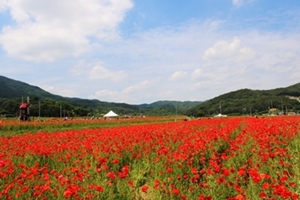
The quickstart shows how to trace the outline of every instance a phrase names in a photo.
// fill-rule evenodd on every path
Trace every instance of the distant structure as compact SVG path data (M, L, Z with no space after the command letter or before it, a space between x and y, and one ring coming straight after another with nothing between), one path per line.
M110 111L102 117L104 117L104 119L110 119L114 118L118 119L119 117L119 115L115 113L111 110Z
M20 112L19 116L19 120L24 121L29 121L30 119L30 106L29 97L27 97L27 103L23 103L23 96L22 98L22 102L19 108Z
M218 118L227 117L227 115L224 115L220 113L219 114L214 116L214 117Z

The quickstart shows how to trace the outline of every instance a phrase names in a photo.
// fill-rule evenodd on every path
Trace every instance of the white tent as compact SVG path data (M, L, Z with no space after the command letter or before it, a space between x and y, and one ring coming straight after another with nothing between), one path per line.
M219 114L214 116L215 117L227 117L227 115L224 115L220 113Z
M110 111L102 117L107 118L119 117L119 115L115 113L111 110Z

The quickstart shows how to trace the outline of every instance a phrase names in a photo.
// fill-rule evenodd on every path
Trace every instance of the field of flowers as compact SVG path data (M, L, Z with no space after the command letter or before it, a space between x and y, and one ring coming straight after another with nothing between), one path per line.
M43 131L46 132L50 132L66 130L79 129L88 128L111 127L123 125L142 124L150 123L165 122L174 121L175 119L182 120L187 117L179 115L175 116L153 117L154 116L128 118L112 119L108 119L100 118L96 119L86 118L73 118L66 120L62 118L39 118L41 119L36 118L31 121L20 121L16 119L4 120L0 120L0 136L11 136L30 132L30 133Z
M281 116L260 118L249 117L205 119L197 120L128 125L124 125L116 127L96 128L48 132L26 133L19 135L0 137L0 199L152 199L226 199L230 200L255 199L300 199L300 116Z

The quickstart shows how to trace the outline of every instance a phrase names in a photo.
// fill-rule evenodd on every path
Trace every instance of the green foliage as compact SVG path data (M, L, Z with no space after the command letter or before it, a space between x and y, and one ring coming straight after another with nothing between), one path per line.
M104 102L97 100L91 100L76 98L69 98L51 94L38 87L4 77L0 75L0 116L4 116L17 117L19 113L19 107L22 96L30 98L31 107L30 112L31 116L55 117L93 116L100 116L106 113L110 110L113 110L120 115L168 115L185 114L196 117L208 116L212 116L220 113L230 115L257 115L269 113L269 108L276 108L280 111L300 112L300 104L299 100L300 94L300 83L284 88L279 88L271 90L256 90L244 89L224 94L210 100L204 102L194 101L158 101L150 104L132 105L122 103Z
M131 105L124 103L103 102L98 100L92 100L77 98L70 98L54 95L41 89L41 88L25 83L0 76L0 116L6 116L17 117L19 112L19 107L22 101L23 96L26 103L26 97L29 96L31 105L30 110L30 116L57 117L62 117L66 116L70 117L79 116L100 116L107 113L108 111L112 110L120 115L168 115L183 114L189 108L199 104L200 102L159 101L151 104Z
M138 105L140 113L140 114L145 115L149 115L156 116L161 115L159 116L166 115L170 115L183 114L189 109L201 103L202 102L196 101L168 101L164 100L166 101L159 101L149 104L144 104Z
M267 114L270 108L276 108L280 111L287 112L300 112L300 104L299 100L300 96L300 83L284 88L279 88L271 90L257 90L243 89L221 95L217 97L202 103L190 109L186 113L187 115L192 116L198 117L203 116L210 116L215 115L219 113L230 115L254 115Z

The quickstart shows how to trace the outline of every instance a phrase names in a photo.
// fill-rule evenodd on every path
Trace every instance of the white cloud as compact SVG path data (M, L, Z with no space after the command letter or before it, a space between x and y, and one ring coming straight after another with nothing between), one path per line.
M151 84L149 80L145 80L145 81L139 83L128 87L123 90L122 93L123 94L132 94L136 92L143 91L144 91L149 87L150 87Z
M278 33L269 35L264 32L226 32L222 31L212 32L204 27L192 25L184 28L178 28L175 30L153 30L134 37L120 43L115 43L111 46L107 45L102 51L115 56L116 61L121 58L121 62L115 64L122 67L124 62L128 63L124 69L128 71L128 78L119 88L123 88L123 84L129 84L128 91L139 86L128 82L134 79L140 80L160 77L161 81L152 83L151 87L149 87L142 92L136 92L126 95L120 90L113 88L112 91L118 91L116 98L128 99L128 102L137 102L139 98L160 100L169 98L182 100L191 99L205 100L220 94L242 88L249 88L258 89L272 86L273 85L280 86L299 81L293 74L299 72L300 57L294 56L299 54L299 35L289 34L284 36ZM180 80L181 75L185 75L185 82L165 81L168 80ZM166 73L172 75L166 77ZM181 72L192 72L186 74ZM145 96L150 94L150 98Z
M98 62L96 64L87 62L84 60L82 60L78 61L72 68L71 66L70 73L73 76L87 76L90 69L91 68L96 65L98 65ZM99 65L101 65L101 61L100 63Z
M7 9L7 5L8 1L6 0L0 0L0 11Z
M233 5L236 6L240 6L246 3L250 3L256 0L232 0Z
M192 79L197 79L202 76L203 76L203 70L199 68L198 68L194 70L192 74Z
M66 97L78 97L79 94L78 91L72 90L73 89L68 89L63 86L54 86L46 85L42 85L41 88L53 94L60 95Z
M232 0L232 3L237 6L238 5L240 5L241 4L243 0Z
M41 61L51 61L69 56L76 56L88 50L92 41L88 38L106 39L117 36L116 27L122 21L127 10L133 6L132 2L128 0L119 1L115 0L107 0L103 1L93 0L67 0L63 1L55 0L33 1L35 0L2 1L0 8L5 9L9 9L11 16L16 22L15 26L9 25L3 28L0 37L0 43L5 51L11 56L28 60Z
M214 31L218 29L224 22L223 20L214 20L211 19L207 20L204 24L204 26L210 31Z
M192 85L191 88L192 91L202 89L206 89L211 87L211 82L213 81L207 80L205 81L200 81Z
M172 91L174 90L161 90L158 94L159 99L162 100L173 100L178 98L177 96L176 98L176 94L177 92ZM179 89L177 88L176 88L177 90Z
M183 79L187 76L187 72L185 71L177 71L173 73L169 79L173 81L177 81Z
M126 79L127 75L124 71L111 71L103 67L104 66L97 65L96 67L95 65L89 73L89 79L93 80L102 79L108 79L114 81L120 81L124 79Z
M230 91L243 88L261 89L285 86L299 82L300 58L300 40L298 32L273 32L241 30L222 30L227 24L223 20L224 26L217 27L218 31L206 24L198 21L181 27L153 29L147 32L141 32L128 38L102 43L94 49L89 58L74 65L75 60L60 63L54 68L73 66L73 68L65 71L70 72L70 76L60 71L62 77L59 81L68 82L67 86L61 83L60 85L78 91L81 97L96 98L105 101L135 103L152 102L163 99L185 100L189 99L200 100L205 100ZM107 84L108 80L114 77L120 77L113 80L118 80L124 76L128 78L121 81ZM179 80L185 75L185 81L168 81L172 74L174 80ZM32 71L39 71L37 67ZM53 80L51 85L56 84ZM102 56L97 58L98 54ZM186 74L183 72L192 72Z
M256 52L255 50L249 47L241 47L241 43L239 39L235 36L233 40L231 43L224 40L219 41L209 48L204 52L203 59L209 60L220 59L228 59L241 61L245 60L249 60L255 56Z
M16 57L20 57L26 60L39 61L52 61L56 59L63 58L69 56L75 56L79 55L88 50L88 41L86 38L79 35L73 35L71 38L70 35L72 35L72 31L64 29L56 29L53 33L51 29L52 28L40 25L25 25L20 29L18 30L10 27L6 27L2 32L0 36L0 42L2 43L3 47L8 53L11 56Z
M296 72L296 73L291 74L291 78L296 80L300 80L300 72Z
M261 56L263 57L261 58L267 60L269 56L269 59L268 64L261 67L268 71L276 71L276 73L279 73L292 71L293 68L296 64L297 66L297 60L299 60L297 54L290 52L283 52L279 54L278 52L273 53L275 54Z
M96 98L101 100L105 99L105 101L116 102L131 102L133 103L141 101L141 99L144 99L153 95L152 92L151 88L153 85L155 81L151 82L148 80L146 80L127 87L121 90L122 91L111 90L103 89L105 90L100 90L89 96L89 98Z
M105 90L102 90L95 92L95 94L90 96L89 98L95 99L94 98L98 99L102 100L100 99L105 99L107 101L119 102L120 98L122 99L121 94L120 96L120 92L116 91Z
M98 60L87 61L85 60L79 60L69 71L72 77L78 78L83 77L93 81L98 80L104 80L104 79L116 82L119 82L127 79L128 75L125 71L121 70L111 70L103 66L105 64L104 63Z

